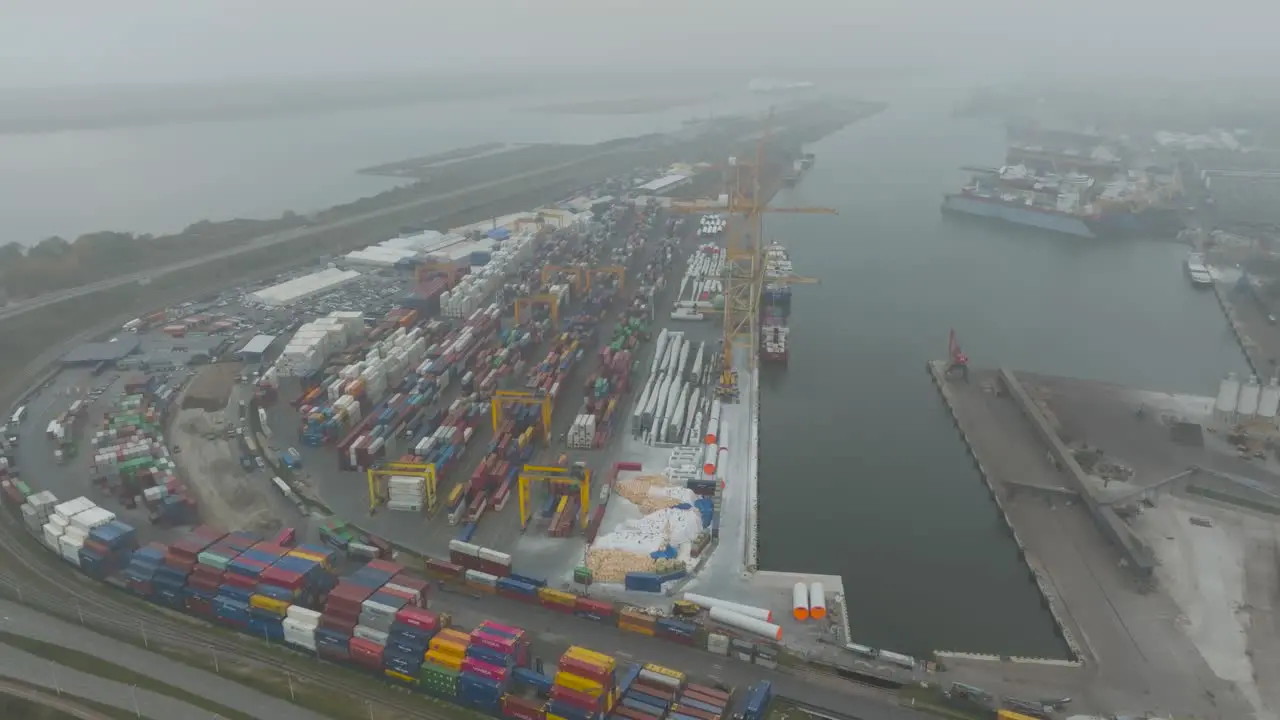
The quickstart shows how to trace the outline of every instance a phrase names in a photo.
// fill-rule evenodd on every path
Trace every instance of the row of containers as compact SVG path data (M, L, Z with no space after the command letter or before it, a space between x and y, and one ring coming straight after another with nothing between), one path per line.
M117 398L112 406L104 415L101 423L91 429L89 467L93 484L104 492L117 497L126 508L145 506L152 524L171 526L190 524L199 516L197 502L178 477L161 429L164 421L164 406L150 390L151 384L131 381L124 394Z

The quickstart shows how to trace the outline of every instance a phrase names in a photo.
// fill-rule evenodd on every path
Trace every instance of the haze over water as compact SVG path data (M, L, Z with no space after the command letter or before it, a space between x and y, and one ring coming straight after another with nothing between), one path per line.
M1193 292L1180 270L1185 247L1160 242L1092 242L948 221L937 212L941 194L964 181L960 164L995 165L1003 159L1004 135L998 121L951 119L951 98L922 90L867 95L891 102L889 110L813 145L818 163L796 189L781 194L775 204L834 206L841 215L767 217L766 236L789 244L797 273L821 277L822 285L796 288L790 368L764 375L761 463L761 554L764 568L841 574L845 579L856 641L912 653L943 649L1026 655L1063 654L1032 582L924 372L924 363L945 354L948 329L954 327L976 367L997 365L1115 381L1150 388L1211 394L1226 371L1244 372L1244 363L1210 294ZM588 142L671 128L707 110L680 109L644 115L586 117L512 112L511 100L379 108L237 121L0 137L0 217L6 237L33 241L55 232L67 236L98 229L169 231L201 219L310 210L375 192L392 181L354 175L362 167L494 140Z

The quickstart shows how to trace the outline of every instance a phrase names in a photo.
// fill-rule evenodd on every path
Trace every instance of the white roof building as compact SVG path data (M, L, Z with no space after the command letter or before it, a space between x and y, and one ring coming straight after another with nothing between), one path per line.
M330 268L256 291L249 296L250 301L269 306L286 306L307 298L329 291L346 284L360 277L360 272Z

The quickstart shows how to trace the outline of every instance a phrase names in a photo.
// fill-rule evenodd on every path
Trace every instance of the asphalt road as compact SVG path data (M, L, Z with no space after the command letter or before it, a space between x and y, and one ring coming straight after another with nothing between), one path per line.
M92 655L110 663L145 674L156 680L253 716L275 720L321 720L323 716L206 671L197 669L43 614L16 603L0 600L0 629ZM140 689L131 690L130 686L57 665L35 655L0 644L0 674L44 686L64 689L77 696L132 710L134 694L143 716L155 718L211 718L212 713L167 696Z
M70 289L53 292L0 308L0 320L19 315L48 305L199 266L209 262L332 231L350 227L396 213L439 202L459 199L476 192L504 185L525 182L540 176L571 168L587 161L632 150L627 146L577 158L571 161L468 186L460 189L428 196L413 201L352 216L330 223L305 227L259 237L245 244L169 265L119 276Z

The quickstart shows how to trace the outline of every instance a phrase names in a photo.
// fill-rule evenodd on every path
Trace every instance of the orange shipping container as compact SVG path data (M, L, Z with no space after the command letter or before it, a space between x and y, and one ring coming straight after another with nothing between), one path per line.
M398 324L402 327L408 328L412 326L416 321L418 317L418 310L410 310L399 319Z

